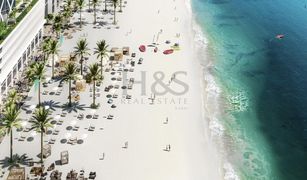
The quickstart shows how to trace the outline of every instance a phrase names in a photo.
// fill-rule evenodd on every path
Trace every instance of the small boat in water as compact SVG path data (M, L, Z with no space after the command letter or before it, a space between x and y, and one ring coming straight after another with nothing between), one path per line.
M172 49L167 49L169 50L165 50L163 53L163 54L167 55L170 54L171 54L175 51Z
M145 52L146 50L146 46L145 45L141 45L139 48L139 49L141 52Z
M281 34L279 34L275 36L277 37L275 38L279 39L283 39L285 35Z

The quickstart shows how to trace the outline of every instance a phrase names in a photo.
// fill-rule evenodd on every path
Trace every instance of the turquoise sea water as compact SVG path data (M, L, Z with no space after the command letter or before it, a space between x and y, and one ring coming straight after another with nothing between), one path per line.
M214 62L214 74L223 94L223 100L229 105L224 110L225 115L219 119L225 129L223 140L227 150L226 158L233 166L240 179L301 180L307 179L307 0L192 0L192 8L197 20L209 42L209 52ZM275 38L276 34L285 34L284 38L280 40Z

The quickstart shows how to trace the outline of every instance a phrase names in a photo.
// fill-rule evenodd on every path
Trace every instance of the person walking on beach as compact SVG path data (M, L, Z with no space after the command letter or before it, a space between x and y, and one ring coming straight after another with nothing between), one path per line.
M164 124L168 124L168 117L167 117L165 122L164 123Z

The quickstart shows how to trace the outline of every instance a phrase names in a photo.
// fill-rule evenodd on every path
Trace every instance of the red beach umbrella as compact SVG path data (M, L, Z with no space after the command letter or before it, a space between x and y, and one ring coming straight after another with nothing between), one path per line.
M146 50L146 46L145 45L141 45L139 48L139 49L141 52L145 52Z

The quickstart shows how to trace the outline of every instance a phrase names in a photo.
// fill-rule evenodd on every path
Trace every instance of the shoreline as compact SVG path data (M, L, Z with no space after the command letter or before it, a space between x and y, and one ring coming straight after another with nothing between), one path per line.
M206 34L197 20L197 16L195 12L193 12L192 3L193 0L186 0L186 4L187 8L190 13L192 31L194 32L194 49L197 55L197 58L199 62L202 75L200 84L203 91L201 94L202 104L203 107L202 114L204 122L203 122L205 127L208 132L210 139L214 145L217 152L221 152L220 159L221 163L221 167L223 170L223 179L228 180L238 180L240 179L232 164L228 161L227 157L227 147L224 146L225 141L223 137L225 129L219 119L226 115L222 110L223 106L228 103L223 101L223 91L218 85L216 78L212 73L214 66L214 59L210 55L209 49L211 45L209 40L207 38L208 34Z

